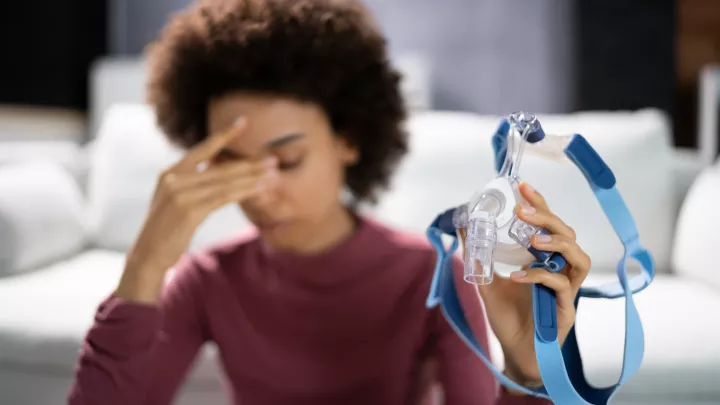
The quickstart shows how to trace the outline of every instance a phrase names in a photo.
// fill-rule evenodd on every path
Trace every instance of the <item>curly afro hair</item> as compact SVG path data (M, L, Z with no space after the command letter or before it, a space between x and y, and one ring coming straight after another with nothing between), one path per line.
M391 66L386 52L386 41L364 7L352 0L209 0L199 2L174 16L156 41L150 45L148 95L150 104L154 107L159 125L171 142L185 148L191 147L207 137L207 107L210 99L235 91L249 91L280 95L318 104L326 113L335 132L344 137L359 150L360 162L347 169L346 182L356 201L376 202L378 189L388 187L392 171L407 150L407 138L403 125L407 113L399 90L400 76Z

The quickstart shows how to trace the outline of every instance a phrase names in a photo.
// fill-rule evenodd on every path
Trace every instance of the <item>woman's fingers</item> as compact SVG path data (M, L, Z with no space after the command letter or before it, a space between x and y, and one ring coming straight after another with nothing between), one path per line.
M576 235L573 229L566 224L550 210L544 197L526 182L522 182L518 188L522 196L527 202L527 204L519 204L516 208L516 213L519 218L527 223L539 226L553 233L560 234L570 237L571 239L575 239Z
M177 189L189 189L211 184L232 181L245 177L254 177L266 175L271 176L277 175L277 158L273 157L269 157L261 161L232 161L210 166L207 170L199 173L192 173L176 177L175 180Z
M510 273L510 279L518 283L531 284L541 284L555 291L558 303L562 305L573 305L573 295L571 282L568 277L561 273L553 273L541 268L528 268L523 270Z
M169 170L172 172L196 172L199 165L210 160L222 150L243 133L247 126L247 120L241 117L227 130L213 135L209 137L194 147L178 162Z
M571 268L571 272L567 274L574 290L578 290L586 278L591 267L591 258L580 247L575 241L564 235L542 235L538 234L533 236L531 239L532 246L539 250L555 252L561 253Z
M530 205L538 210L550 211L546 201L542 195L529 184L525 182L521 182L519 186L519 190L522 196Z
M213 208L213 209L231 202L239 202L247 198L258 195L272 187L277 179L274 176L258 175L243 177L230 181L224 181L204 186L195 190L189 192L194 200L200 205L206 205Z
M581 270L587 274L591 266L591 259L579 246L576 241L565 235L554 234L550 235L536 234L531 239L531 245L539 250L558 252L562 254L568 263L577 270Z
M174 180L163 180L162 195L161 199L165 201L185 215L189 215L194 218L199 215L203 217L223 205L233 202L241 202L245 199L261 195L273 188L279 179L278 171L260 171L239 176L227 176L215 179L215 181L196 184L192 187L181 185L189 180L177 175ZM201 177L208 174L204 172L193 176Z
M522 220L530 224L538 226L545 229L551 233L563 235L573 240L576 238L575 231L554 214L550 211L539 209L535 207L522 205L518 205L516 208L516 215Z

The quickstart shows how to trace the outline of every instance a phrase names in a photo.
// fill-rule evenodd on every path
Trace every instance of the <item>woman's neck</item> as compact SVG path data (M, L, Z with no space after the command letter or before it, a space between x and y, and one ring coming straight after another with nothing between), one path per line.
M316 253L328 250L340 244L349 238L355 233L357 226L357 219L353 213L346 207L338 203L328 214L326 218L318 225L317 231L312 238L308 238L308 245L302 249L302 253Z
M307 229L303 230L303 238L293 241L292 245L280 246L274 248L291 254L310 255L326 252L339 245L353 236L357 227L358 219L354 213L347 207L341 204L337 204L331 208L323 218L316 222L303 224Z

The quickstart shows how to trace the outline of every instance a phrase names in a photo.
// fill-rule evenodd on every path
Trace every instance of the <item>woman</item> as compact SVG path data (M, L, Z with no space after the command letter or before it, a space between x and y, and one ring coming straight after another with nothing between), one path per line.
M441 390L448 405L540 404L546 401L498 389L490 372L460 340L438 310L424 307L436 255L424 238L403 234L358 214L339 197L348 190L355 202L374 201L408 147L402 124L406 115L398 88L399 76L388 64L385 41L362 7L351 1L315 0L211 0L196 4L173 18L151 50L149 93L160 126L171 140L189 150L184 158L161 175L151 207L115 292L100 306L80 356L76 379L68 397L70 404L169 405L202 344L211 340L217 345L234 404L385 404L426 403ZM536 247L564 253L570 265L566 274L551 274L541 269L525 269L479 290L466 283L457 283L479 336L485 336L485 314L477 298L482 296L490 323L503 348L509 377L525 386L541 384L534 353L530 284L539 282L557 291L561 336L566 336L575 319L572 301L590 266L588 256L576 245L573 231L551 212L540 195L524 184L521 191L531 205L518 213L524 221L548 228L553 236L532 241ZM194 255L182 255L196 228L214 209L236 202L257 229ZM454 262L456 271L462 274L462 262Z

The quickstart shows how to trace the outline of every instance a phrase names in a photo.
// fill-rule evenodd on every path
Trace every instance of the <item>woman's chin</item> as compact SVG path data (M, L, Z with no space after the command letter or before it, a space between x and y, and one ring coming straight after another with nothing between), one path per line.
M288 235L291 228L291 222L277 222L275 223L265 224L261 224L257 225L259 232L264 236L276 238L280 238Z

